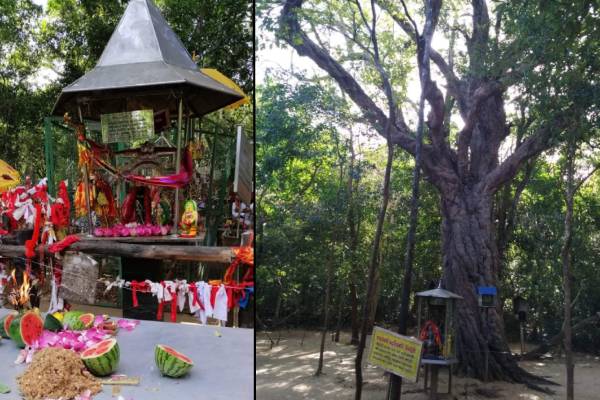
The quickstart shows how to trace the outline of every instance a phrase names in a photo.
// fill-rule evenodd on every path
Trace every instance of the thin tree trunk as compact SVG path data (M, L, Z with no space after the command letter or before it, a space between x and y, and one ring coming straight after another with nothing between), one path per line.
M323 326L321 334L321 339L319 360L317 369L314 376L318 376L322 374L323 366L324 352L325 344L329 322L329 312L331 285L332 276L333 272L333 256L330 256L327 267L327 275L326 284L325 299L323 307ZM333 247L332 250L333 253Z
M335 258L335 243L338 236L337 232L334 229L329 257L327 265L326 291L325 296L325 300L323 308L323 327L321 335L320 355L317 369L314 376L318 376L322 374L325 342L329 325L330 313L331 286L333 271L333 265ZM339 147L339 138L336 133L335 138L340 169L339 170L339 175L337 196L337 200L336 204L339 204L342 189L344 173L343 155L342 154Z
M334 340L334 342L338 343L340 338L340 334L343 320L343 312L344 306L343 308L344 300L344 289L343 285L340 285L338 299L337 321L336 326Z
M358 244L358 232L356 223L354 195L354 189L355 162L356 156L354 148L353 134L351 130L350 135L349 148L351 157L348 172L347 195L348 203L347 222L349 234L350 272L349 286L350 292L351 316L351 337L350 344L355 345L359 343L359 329L360 325L358 307L358 298L357 283L360 275L358 263L356 255Z
M392 143L388 141L387 146L388 151L386 168L383 183L383 188L382 201L378 216L376 230L372 250L367 283L367 291L361 323L361 327L359 343L357 350L357 355L355 361L355 373L356 379L355 396L355 400L360 400L362 395L363 378L362 373L362 362L368 329L369 315L372 309L372 305L374 302L375 286L375 282L379 265L379 250L390 193L390 180L394 151Z
M282 283L280 279L278 279L278 291L275 309L274 312L274 324L277 325L279 320L281 308L283 293L283 287Z
M406 335L410 301L415 242L418 219L420 180L422 157L422 144L424 133L424 110L426 98L426 92L431 84L429 58L431 41L439 13L440 4L434 5L432 1L426 1L425 14L426 21L421 35L417 42L417 59L421 89L418 113L418 121L415 148L415 164L413 172L411 201L404 267L404 275L399 320L398 333ZM402 377L390 373L387 399L394 400L401 398L402 382ZM414 34L418 36L416 25Z
M563 244L561 253L563 276L564 302L564 346L565 352L567 400L574 400L574 367L572 349L571 298L571 262L572 226L574 195L574 171L575 147L573 143L569 143L566 158L566 178L565 199L566 209L564 223L564 231Z
M564 341L565 334L564 323L560 332L547 342L524 354L521 358L523 360L533 360L537 359L549 351L554 347L558 345ZM593 324L597 324L600 320L600 311L595 314L578 322L578 323L572 326L571 330L573 335L584 328L588 328L588 325Z

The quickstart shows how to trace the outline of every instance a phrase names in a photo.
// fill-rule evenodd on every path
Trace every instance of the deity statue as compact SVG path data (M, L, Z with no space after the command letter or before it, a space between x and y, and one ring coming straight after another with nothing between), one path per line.
M197 233L198 216L197 205L195 201L190 199L186 201L184 207L184 211L181 218L180 226L181 230L180 237L196 237Z

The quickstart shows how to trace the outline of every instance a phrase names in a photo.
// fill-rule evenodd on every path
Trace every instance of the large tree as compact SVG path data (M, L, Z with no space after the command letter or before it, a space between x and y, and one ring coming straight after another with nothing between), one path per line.
M530 382L533 378L518 367L512 358L506 341L501 307L492 309L488 318L483 319L477 301L476 286L497 286L501 266L493 218L494 195L517 174L523 165L557 142L573 114L573 105L589 118L598 117L593 98L595 79L599 66L594 51L598 45L598 12L589 1L577 1L568 5L533 2L495 2L491 11L485 0L447 2L442 6L439 23L447 31L459 32L466 51L448 51L432 48L429 55L446 87L446 97L431 76L421 81L429 109L421 163L425 176L439 191L442 220L443 286L463 296L457 317L458 334L456 338L461 370L481 379L485 370L483 354L490 352L489 377ZM382 136L389 134L393 143L414 156L417 147L414 130L407 117L412 104L401 87L388 88L395 83L399 86L407 83L393 79L414 55L414 47L402 44L408 41L421 44L428 29L418 26L438 23L435 13L422 13L422 5L377 0L378 24L387 24L388 29L378 28L376 35L389 51L381 50L382 58L376 57L368 8L360 2L285 0L278 22L278 35L301 55L309 57L334 80L362 111L365 121ZM509 155L501 154L501 149L510 137L514 121L507 117L506 99L510 98L525 101L529 121L527 133ZM344 38L344 46L323 37L325 31ZM460 130L452 126L450 115L461 117L463 126ZM427 7L439 9L441 1L427 1ZM398 107L384 112L391 101ZM421 14L429 15L429 19L417 18Z

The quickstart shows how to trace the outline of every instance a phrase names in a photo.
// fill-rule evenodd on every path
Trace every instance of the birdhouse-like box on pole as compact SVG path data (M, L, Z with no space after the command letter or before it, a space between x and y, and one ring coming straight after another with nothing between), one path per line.
M416 293L418 307L417 316L417 324L419 331L419 339L423 341L423 359L437 359L442 360L455 358L456 353L455 344L455 325L456 301L463 298L461 296L439 287L438 288Z
M479 306L483 308L492 308L496 306L497 288L492 286L480 286L478 288L479 302Z

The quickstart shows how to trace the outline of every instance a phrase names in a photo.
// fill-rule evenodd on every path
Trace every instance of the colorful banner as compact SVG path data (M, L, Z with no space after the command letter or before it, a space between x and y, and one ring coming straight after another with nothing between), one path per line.
M417 381L422 349L422 342L414 338L403 336L388 330L378 327L374 327L368 359L368 363L382 368L391 373L402 377L413 382Z

